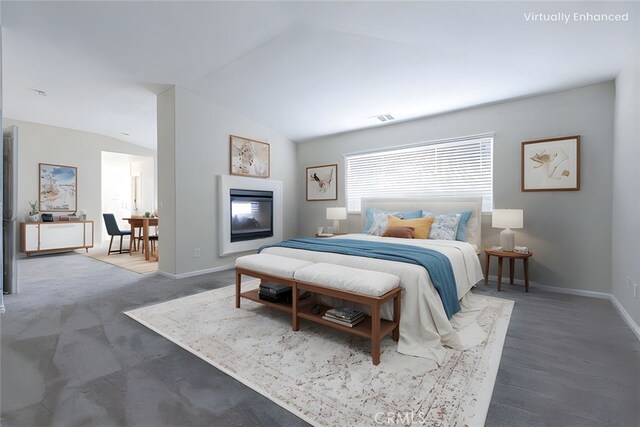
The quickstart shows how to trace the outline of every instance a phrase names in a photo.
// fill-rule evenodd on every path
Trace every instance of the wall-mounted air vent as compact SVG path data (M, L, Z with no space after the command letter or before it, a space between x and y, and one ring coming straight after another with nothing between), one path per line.
M380 122L386 122L390 121L395 120L395 116L394 118L391 114L380 114L382 115L378 115L369 117L371 119L376 119Z

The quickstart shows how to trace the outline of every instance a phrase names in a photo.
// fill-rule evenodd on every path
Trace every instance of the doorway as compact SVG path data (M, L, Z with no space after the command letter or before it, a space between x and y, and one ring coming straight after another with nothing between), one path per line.
M102 151L102 213L114 213L120 229L129 229L129 224L122 219L138 215L143 215L147 212L153 213L156 209L156 182L155 161L153 157L141 156ZM102 220L101 232L102 234L100 242L109 241L109 236Z

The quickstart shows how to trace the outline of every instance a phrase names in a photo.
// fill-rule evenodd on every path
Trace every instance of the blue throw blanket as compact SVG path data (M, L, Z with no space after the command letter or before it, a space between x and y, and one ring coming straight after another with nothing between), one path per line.
M334 239L296 238L261 247L258 252L268 247L282 247L321 252L326 252L409 263L423 266L428 272L432 282L440 296L446 313L449 319L461 309L459 302L453 269L449 260L446 256L434 250L408 245L349 239Z

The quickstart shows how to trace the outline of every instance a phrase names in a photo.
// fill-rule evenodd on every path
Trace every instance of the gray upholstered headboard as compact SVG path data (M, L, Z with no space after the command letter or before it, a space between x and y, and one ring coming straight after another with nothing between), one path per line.
M481 229L482 197L455 197L451 198L439 197L431 197L427 198L362 198L362 225L366 219L364 214L367 208L373 208L385 211L406 211L420 209L438 214L450 212L472 211L467 230L467 241L476 246L477 250L481 249Z

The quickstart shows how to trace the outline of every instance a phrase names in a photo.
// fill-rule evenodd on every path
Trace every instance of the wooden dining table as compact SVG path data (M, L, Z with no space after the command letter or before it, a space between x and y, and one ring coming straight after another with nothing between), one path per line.
M144 247L145 259L148 262L151 258L150 254L149 235L149 226L158 226L158 217L131 217L129 218L123 218L123 220L128 221L131 231L130 248L129 248L131 256L135 251L134 248L134 243L136 240L136 230L142 227L142 234Z

